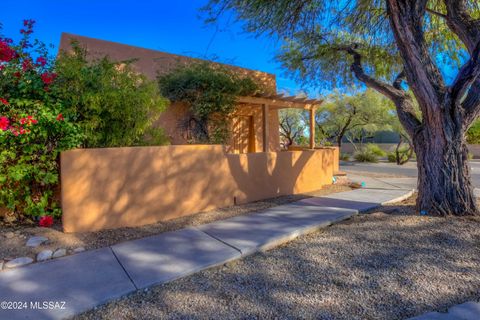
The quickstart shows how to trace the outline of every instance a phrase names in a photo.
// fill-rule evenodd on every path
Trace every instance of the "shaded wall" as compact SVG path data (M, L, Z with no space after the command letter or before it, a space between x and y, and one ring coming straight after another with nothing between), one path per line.
M241 154L226 154L223 146L215 145L187 145L177 146L88 149L71 150L61 154L61 164L62 202L64 231L69 232L89 231L130 226L139 226L172 219L207 210L283 195L307 192L319 189L323 186L331 183L335 161L333 149L290 152Z

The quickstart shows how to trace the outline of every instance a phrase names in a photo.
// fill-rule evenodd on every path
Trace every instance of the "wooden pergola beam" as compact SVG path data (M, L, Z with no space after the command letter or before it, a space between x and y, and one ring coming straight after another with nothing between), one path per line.
M310 139L309 143L310 149L314 149L315 147L315 118L316 108L314 107L309 110L310 116Z
M269 152L269 105L265 104L262 104L262 119L263 143L263 152Z
M274 99L262 97L239 97L237 100L238 103L260 105L267 104L270 108L275 109L292 108L309 110L314 107L318 106L324 101L320 100L314 99L315 102L311 103L305 103L310 100L306 100L302 99L303 102L299 102L297 98L293 99L289 98L278 98Z

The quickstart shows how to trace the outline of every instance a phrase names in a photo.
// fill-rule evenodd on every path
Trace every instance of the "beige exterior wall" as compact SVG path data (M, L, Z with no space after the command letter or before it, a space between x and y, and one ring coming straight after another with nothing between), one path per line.
M334 149L328 149L288 152L240 154L226 154L223 146L215 145L186 145L178 146L90 149L81 149L64 152L61 156L61 169L63 224L65 232L90 231L131 226L139 226L172 219L203 211L282 195L302 193L319 189L323 186L331 183L334 169Z
M98 59L107 56L114 61L126 61L134 59L133 66L136 71L143 74L150 79L155 80L159 74L164 74L169 72L180 65L184 65L193 62L204 61L226 67L242 75L250 77L263 86L268 93L276 93L276 79L274 74L244 68L200 59L153 50L104 40L66 33L62 33L59 47L59 51L71 52L71 41L76 40L83 48L87 49L89 58L92 59Z

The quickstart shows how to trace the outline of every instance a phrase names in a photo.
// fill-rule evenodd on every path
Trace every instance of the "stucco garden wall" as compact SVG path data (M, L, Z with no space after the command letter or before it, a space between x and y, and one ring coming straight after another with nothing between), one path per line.
M223 146L211 145L181 145L175 146L92 149L81 149L64 152L61 156L61 169L63 224L65 232L90 231L113 228L144 225L176 218L207 210L283 195L303 193L319 189L323 186L331 183L334 168L338 162L333 148L314 150L247 154L226 154Z

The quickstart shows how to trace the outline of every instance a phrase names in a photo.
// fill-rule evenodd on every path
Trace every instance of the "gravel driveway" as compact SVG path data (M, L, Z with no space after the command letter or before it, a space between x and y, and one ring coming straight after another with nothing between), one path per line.
M168 284L155 287L146 292L139 292L77 317L77 319L401 319L434 310L442 310L451 305L480 298L480 218L436 218L410 215L412 200L395 207L384 207L380 212L359 216L316 233L301 237L281 247L193 275Z

